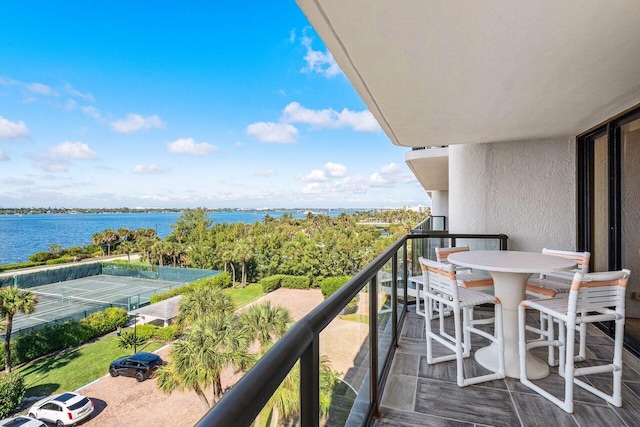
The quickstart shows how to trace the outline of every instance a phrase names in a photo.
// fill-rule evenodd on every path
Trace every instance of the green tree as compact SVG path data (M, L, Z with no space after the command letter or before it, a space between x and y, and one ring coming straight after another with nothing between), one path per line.
M37 305L37 296L30 292L21 289L16 286L9 286L0 289L0 315L4 318L5 328L5 341L4 345L5 357L5 372L11 372L11 351L10 342L14 316L18 313L30 314L34 311Z
M271 426L288 425L284 421L289 421L299 414L300 404L300 370L299 363L296 363L279 387L269 400L260 416L266 413L271 421ZM333 370L329 360L326 356L320 356L320 410L321 416L325 416L329 411L331 403L332 391L336 382L337 372ZM261 425L260 420L257 420L255 425Z
M203 317L210 317L217 318L232 315L235 309L233 301L229 295L220 289L210 286L200 286L190 293L184 295L179 305L179 311L175 322L181 327L185 327L190 325L196 320Z
M177 341L173 346L170 353L170 362L157 371L156 379L158 388L162 391L169 394L176 390L193 390L199 397L203 405L208 409L220 398L223 392L221 374L226 367L232 366L237 370L246 370L254 361L254 357L249 352L251 337L245 328L241 327L235 316L231 315L213 317L201 317L194 321L182 340ZM204 394L210 387L212 391L211 400Z
M131 253L135 251L135 245L133 242L126 240L128 241L123 241L118 247L118 251L121 253L125 253L127 256L128 262L131 262L131 256L130 258Z
M242 267L241 284L242 288L246 287L247 283L247 262L251 260L255 256L249 243L241 242L235 247L234 254L234 259L242 263Z
M272 307L270 302L267 301L261 304L252 306L245 312L241 315L240 320L247 329L260 344L261 348L264 349L282 336L287 330L293 321L288 310L281 306L276 306Z
M125 349L134 348L142 346L145 342L144 338L136 334L136 330L123 330L118 340L118 347Z
M97 232L92 235L92 243L100 248L101 255L104 255L104 249L103 245L105 242L105 237L103 233Z

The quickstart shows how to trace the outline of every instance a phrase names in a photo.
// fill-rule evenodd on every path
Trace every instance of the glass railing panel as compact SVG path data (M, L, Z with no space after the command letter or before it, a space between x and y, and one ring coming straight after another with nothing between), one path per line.
M391 289L392 285L397 287L396 283L392 283L392 262L390 259L378 273L377 302L377 314L378 354L378 378L384 367L384 363L393 345L393 321L392 319L393 311Z
M352 300L348 307L329 324L320 334L320 364L321 368L320 381L320 405L321 413L320 426L328 426L362 425L369 407L370 397L369 385L370 349L369 331L370 327L369 300L368 285Z
M252 427L267 427L275 425L281 426L286 425L294 425L299 418L300 414L300 382L299 378L300 374L299 361L283 381L259 414L252 423Z
M500 250L500 239L490 239L468 238L456 238L456 246L469 246L470 250Z
M408 301L408 295L405 295L405 290L404 283L406 283L408 278L405 275L405 268L407 256L405 248L409 246L402 246L397 252L397 275L398 279L396 284L397 290L397 306L396 315L398 320L399 320L403 312L405 306ZM409 283L408 282L408 286L413 284ZM412 297L415 298L415 295Z

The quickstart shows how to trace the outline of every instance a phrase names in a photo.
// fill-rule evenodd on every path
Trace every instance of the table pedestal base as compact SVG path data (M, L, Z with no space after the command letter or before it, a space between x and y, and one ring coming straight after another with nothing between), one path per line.
M492 344L488 346L478 349L475 353L475 360L483 367L494 372L498 371L498 344ZM540 379L548 376L550 372L548 364L539 358L527 352L527 377L530 379ZM520 362L518 353L509 352L505 352L505 372L507 377L519 379L520 374L519 364Z

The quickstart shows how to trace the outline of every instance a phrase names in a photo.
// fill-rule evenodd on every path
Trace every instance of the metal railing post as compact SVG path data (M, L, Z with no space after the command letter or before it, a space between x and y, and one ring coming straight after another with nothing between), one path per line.
M305 350L300 359L300 422L302 427L319 427L320 411L319 405L320 395L319 373L320 369L319 356L319 336L316 334L309 345Z
M391 296L392 312L391 310L392 318L392 344L397 347L398 343L397 325L398 313L397 285L398 283L398 253L397 250L392 259L392 283ZM406 277L402 286L405 288L405 301L406 299Z
M378 329L378 311L377 307L378 303L377 299L377 275L370 280L370 293L369 298L370 308L369 312L371 321L370 322L370 398L370 402L372 405L372 412L374 416L377 416L378 410Z

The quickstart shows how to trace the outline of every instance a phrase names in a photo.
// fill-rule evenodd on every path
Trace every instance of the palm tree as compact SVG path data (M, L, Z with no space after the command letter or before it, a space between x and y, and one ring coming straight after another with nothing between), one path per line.
M238 370L246 370L254 361L254 356L249 353L250 335L238 322L236 317L231 315L214 317L201 317L194 321L183 339L176 342L170 352L170 363L160 368L157 374L157 385L164 393L170 393L175 390L193 390L199 397L204 406L208 409L220 398L223 393L221 374L226 367L231 366ZM212 395L211 400L207 399L204 391L212 387Z
M118 248L119 252L124 253L126 253L128 258L128 262L132 262L131 261L130 257L131 253L135 251L135 246L133 242L127 240L120 243L120 244Z
M296 363L292 369L272 396L265 406L263 412L258 416L265 415L269 415L271 422L271 426L286 425L280 421L289 420L299 414L300 404L300 370L299 363ZM326 356L320 356L320 412L321 416L325 416L329 411L331 404L331 399L333 388L335 384L337 376L337 372L333 370L329 360ZM253 424L256 425L262 425L259 419Z
M254 305L241 315L240 320L248 330L259 343L262 349L264 349L282 336L287 330L289 326L293 321L288 310L281 306L272 307L269 301L258 305Z
M105 241L105 237L103 233L97 232L92 235L92 244L99 246L101 254L102 256L104 253L103 245Z
M181 327L189 326L197 319L204 317L211 317L218 318L232 315L235 309L233 301L229 295L220 289L209 286L203 286L196 289L192 292L184 295L179 306L179 312L176 320L177 324Z
M234 253L235 258L242 263L242 274L241 278L242 288L246 287L247 283L247 274L246 270L247 262L251 260L255 256L249 244L242 242L236 246Z
M111 249L118 240L118 236L116 232L112 229L109 228L104 230L103 235L104 239L104 243L107 244L107 255L110 256L111 254Z
M11 350L10 345L12 326L14 316L18 313L30 314L35 310L37 303L37 296L30 292L21 289L16 286L9 286L0 289L0 315L5 319L5 341L4 345L5 355L5 372L11 372Z

